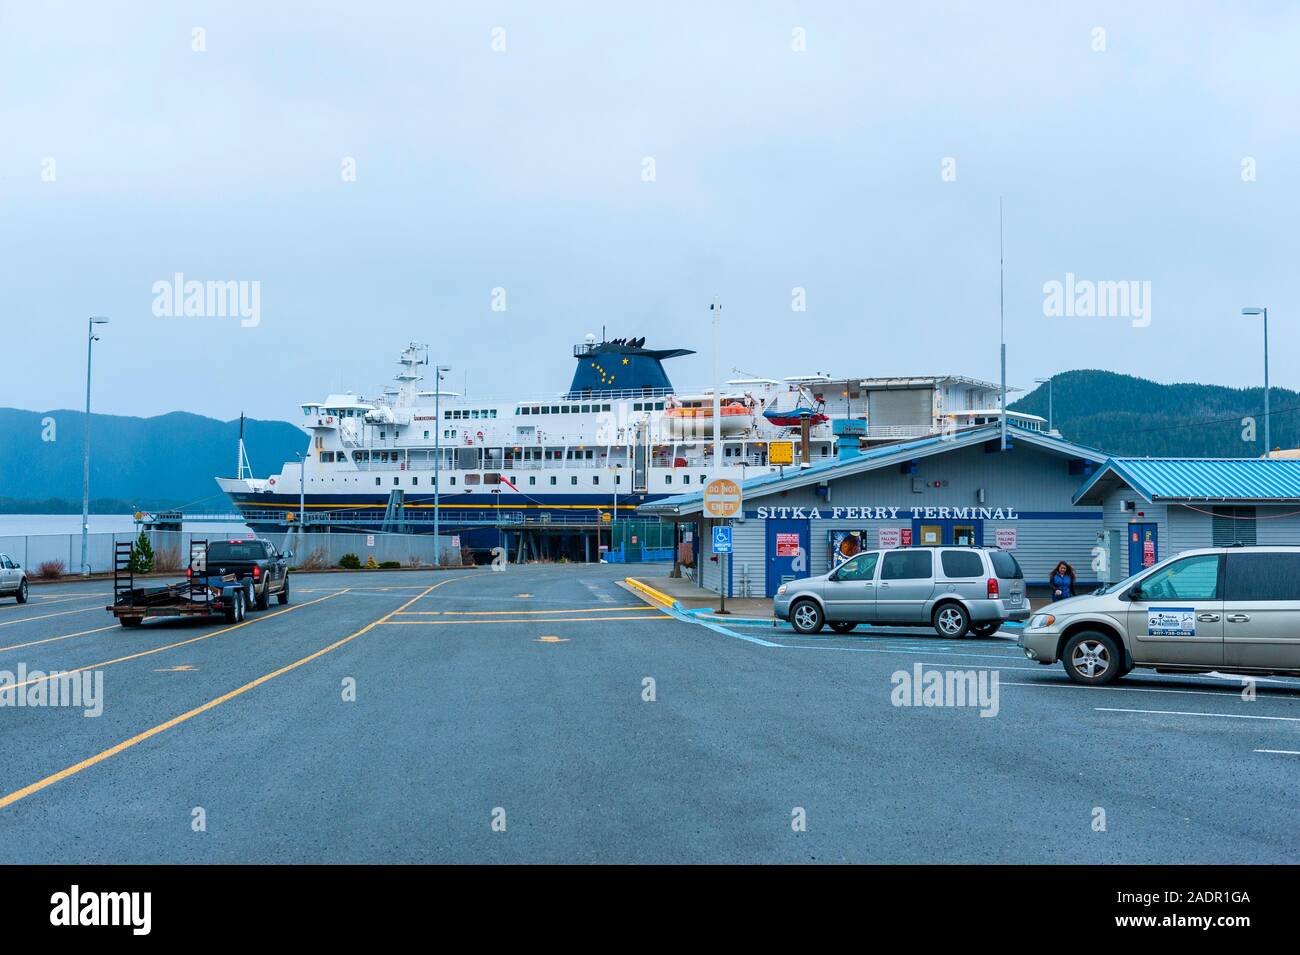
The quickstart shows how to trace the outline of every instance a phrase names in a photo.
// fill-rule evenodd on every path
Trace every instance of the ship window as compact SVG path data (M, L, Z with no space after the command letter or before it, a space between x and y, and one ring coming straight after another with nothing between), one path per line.
M704 475L700 475L699 483L703 484L706 480L706 476Z
M529 484L535 486L536 484L536 476L529 476Z
M686 473L683 477L683 484L690 484L690 475Z
M423 435L424 439L428 439L430 435L430 432L426 429L423 433Z
M452 475L449 479L449 484L454 486L456 483L456 477Z
M560 406L550 406L550 413L555 414L560 413Z
M611 411L611 404L606 403L601 406L601 411Z
M556 476L552 475L549 480L550 485L554 486L557 482Z
M531 413L535 415L538 414L543 413L543 408L535 406L531 408Z
M501 479L500 474L495 472L486 472L483 476L483 483L489 485L496 485L500 483Z
M615 479L616 485L620 485L621 483L621 475L617 474L616 473Z
M382 440L386 437L386 432L381 430L379 436Z
M576 475L572 476L571 477L571 485L577 485L578 481L578 479Z
M480 484L480 475L474 473L465 475L465 485L476 485Z
M597 476L593 476L593 480L592 481L593 485L599 485L600 481L600 479L598 475Z
M670 474L665 476L665 484L671 484L672 482L672 475Z
M518 408L516 414L521 414L526 415L530 413L530 408L526 407Z
M395 476L392 480L393 485L396 486L399 484L399 478Z
M381 484L381 478L376 476L375 481L375 485L378 486Z
M494 419L497 417L497 409L489 409L489 418Z
M655 410L664 410L665 406L664 402L660 401L655 403Z
M419 480L418 476L413 476L411 480L411 483L414 487L414 485L418 485Z
M632 410L635 411L642 411L642 402L634 402Z

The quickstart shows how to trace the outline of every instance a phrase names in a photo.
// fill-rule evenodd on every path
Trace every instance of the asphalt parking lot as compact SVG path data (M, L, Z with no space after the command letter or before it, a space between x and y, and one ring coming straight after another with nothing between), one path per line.
M769 628L704 626L648 605L619 584L627 567L541 565L491 570L294 575L293 599L233 626L220 621L156 621L128 632L105 613L107 582L35 587L29 605L0 602L0 668L30 688L56 670L103 673L102 715L88 718L75 707L1 706L0 862L917 862L1226 863L1295 862L1300 835L1294 810L1300 772L1300 680L1259 681L1256 700L1242 700L1240 680L1135 673L1111 688L1077 688L1060 669L1032 665L1006 637L949 641L920 630L803 638ZM982 706L895 706L897 675L917 666L998 675L997 695Z

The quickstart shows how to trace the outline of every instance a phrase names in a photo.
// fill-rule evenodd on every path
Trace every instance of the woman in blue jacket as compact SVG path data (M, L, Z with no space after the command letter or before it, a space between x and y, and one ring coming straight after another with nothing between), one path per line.
M1075 595L1075 583L1076 579L1074 569L1067 563L1062 560L1056 567L1052 573L1049 580L1053 593L1052 600L1056 601L1066 599Z

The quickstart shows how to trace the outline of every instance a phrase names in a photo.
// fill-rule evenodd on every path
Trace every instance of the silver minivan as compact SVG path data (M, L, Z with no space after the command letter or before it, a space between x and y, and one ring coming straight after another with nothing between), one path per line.
M966 635L991 636L1008 620L1023 621L1031 615L1022 569L1010 553L993 549L944 547L940 548L903 548L862 552L828 573L783 584L774 597L774 615L790 622L797 633L816 634L827 624L837 633L850 633L858 624L931 626L943 637L954 638Z
M1250 674L1300 674L1300 546L1243 546L1192 550L1176 555L1095 593L1056 602L1032 617L1019 642L1028 658L1046 666L1060 660L1071 679L1085 685L1105 685L1139 666L1174 672L1219 671Z

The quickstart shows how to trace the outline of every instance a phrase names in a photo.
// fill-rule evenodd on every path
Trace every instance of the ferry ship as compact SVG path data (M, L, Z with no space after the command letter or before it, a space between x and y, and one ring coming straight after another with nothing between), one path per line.
M945 415L985 416L998 386L966 378L890 379L835 379L825 375L729 379L720 393L721 463L714 467L713 389L676 390L663 362L694 353L686 349L651 349L642 337L599 341L590 335L572 350L576 365L568 391L556 395L510 400L481 399L445 390L433 373L432 389L424 386L428 347L413 342L401 353L395 387L372 399L350 392L302 403L302 426L311 439L305 453L267 478L254 478L242 459L238 476L216 480L253 529L280 529L298 519L301 499L309 524L376 530L433 531L437 479L437 531L460 536L462 546L481 551L500 546L503 528L541 525L592 528L627 517L642 503L699 489L718 475L740 481L781 468L806 466L835 456L836 420L859 418L862 441L900 440L942 430ZM907 406L923 413L899 418L898 394L912 394L929 381L928 396ZM878 394L879 425L867 420L872 394Z

